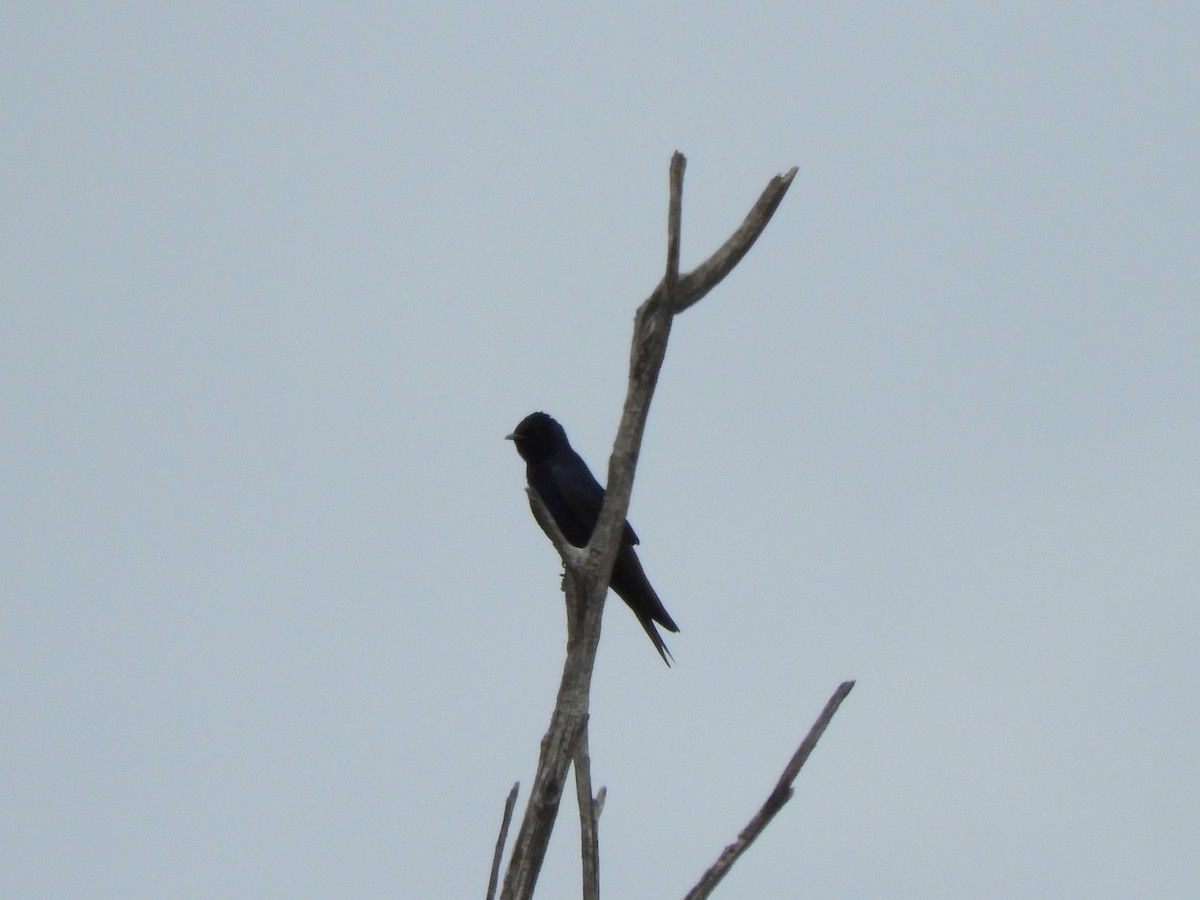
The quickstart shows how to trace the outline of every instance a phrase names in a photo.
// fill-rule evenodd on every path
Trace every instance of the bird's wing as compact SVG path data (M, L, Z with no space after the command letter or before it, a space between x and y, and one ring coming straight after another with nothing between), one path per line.
M577 520L586 525L589 536L598 520L605 494L604 489L595 478L580 457L575 460L554 465L552 471L553 480L558 492ZM640 541L631 526L626 520L623 539L626 544L636 544Z

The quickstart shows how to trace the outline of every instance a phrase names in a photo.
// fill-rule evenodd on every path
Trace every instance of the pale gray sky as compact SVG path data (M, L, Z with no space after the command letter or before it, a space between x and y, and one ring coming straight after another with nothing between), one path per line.
M678 322L650 422L631 512L649 574L681 628L668 672L619 601L608 607L591 720L596 779L610 788L601 826L605 893L620 898L680 896L744 823L839 680L859 682L800 779L796 797L723 887L728 897L1191 897L1200 878L1200 551L1200 60L1194 4L611 4L594 14L566 5L348 3L24 4L5 13L0 38L2 104L0 554L0 896L19 898L481 897L503 798L513 780L529 781L558 680L564 628L556 557L526 509L521 462L503 436L532 409L554 413L599 473L619 418L632 313L662 271L668 156L687 153L683 264L696 264L730 232L771 175L798 164L796 183L763 239L722 287ZM577 895L576 836L569 804L542 879L541 897Z

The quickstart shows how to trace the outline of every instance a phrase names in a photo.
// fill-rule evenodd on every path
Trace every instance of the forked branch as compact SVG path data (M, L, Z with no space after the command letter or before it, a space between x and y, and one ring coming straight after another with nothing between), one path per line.
M796 170L774 177L744 222L716 253L694 271L681 277L678 271L681 236L681 203L685 158L677 152L671 161L667 264L664 278L638 310L632 343L629 384L618 431L610 461L604 503L587 547L581 552L566 542L548 514L534 501L534 513L562 555L568 612L567 653L554 712L542 744L537 771L504 881L502 900L528 900L532 895L555 821L568 768L578 753L587 753L586 728L592 672L600 634L603 606L628 507L647 416L664 358L673 316L695 304L733 269L763 231L791 183Z

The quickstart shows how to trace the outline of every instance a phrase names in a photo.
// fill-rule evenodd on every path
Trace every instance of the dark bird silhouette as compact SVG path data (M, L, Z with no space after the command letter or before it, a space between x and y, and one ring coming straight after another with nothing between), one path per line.
M513 440L517 450L526 463L527 483L539 496L568 542L577 547L586 546L598 520L604 496L604 488L598 483L581 457L571 448L564 429L555 419L543 412L535 412L525 418L506 439ZM633 546L640 542L627 520L610 579L610 587L632 610L667 665L671 663L670 655L654 622L673 633L679 630L648 581Z

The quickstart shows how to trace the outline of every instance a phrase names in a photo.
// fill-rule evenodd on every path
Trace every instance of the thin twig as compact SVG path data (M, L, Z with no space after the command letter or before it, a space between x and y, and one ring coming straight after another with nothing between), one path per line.
M506 839L519 789L519 782L515 782L506 799L500 830L494 852L486 900L494 900L498 883L499 871Z
M792 784L842 702L854 686L854 681L845 681L838 687L783 771L782 775L762 806L739 835L736 841L726 847L718 859L686 896L684 900L701 900L708 897L735 862L765 828L793 794Z
M686 167L686 158L676 150L671 160L668 219L668 236L666 270L664 277L664 288L666 305L669 310L676 310L676 294L679 277L679 265L681 245L682 198L683 178Z
M573 764L575 776L577 803L580 818L582 873L582 900L599 900L599 859L597 813L592 793L588 734L586 724L575 749Z

